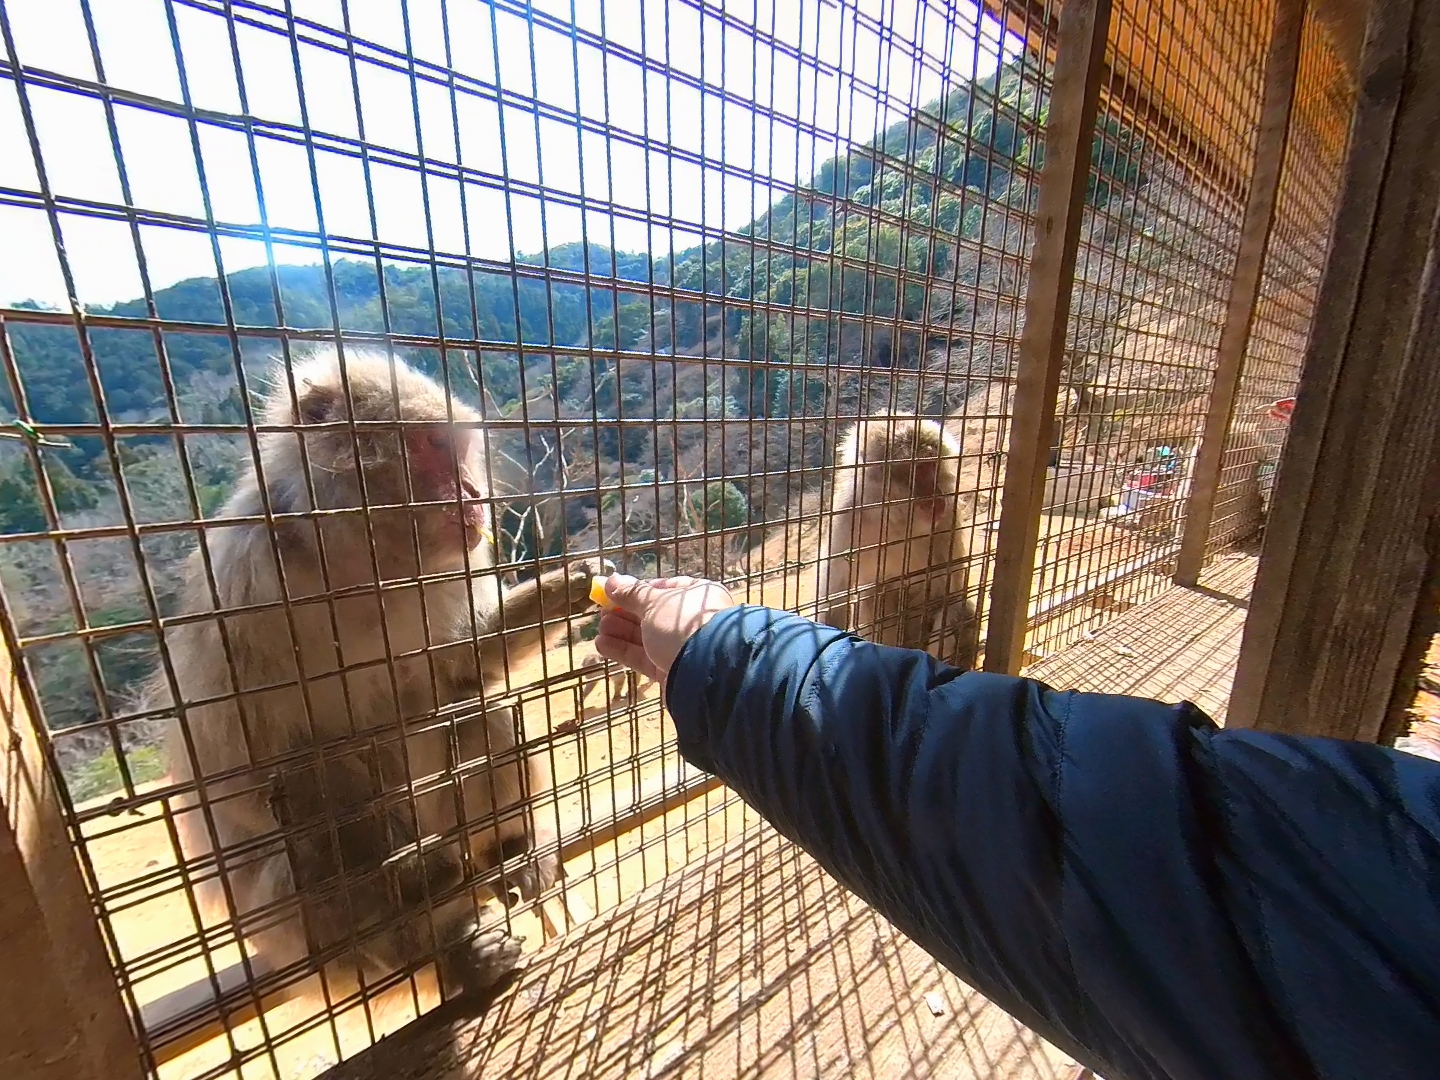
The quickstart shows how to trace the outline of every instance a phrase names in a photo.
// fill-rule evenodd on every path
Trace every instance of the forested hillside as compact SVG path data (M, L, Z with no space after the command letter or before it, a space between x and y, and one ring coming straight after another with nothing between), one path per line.
M339 261L332 265L256 269L177 283L154 294L159 318L193 324L447 339L450 349L399 348L493 418L527 418L528 429L508 428L498 441L500 477L518 496L505 521L508 548L517 555L614 547L622 535L649 565L702 561L743 549L819 474L834 432L823 423L795 426L788 417L852 415L896 388L896 372L941 366L952 374L951 395L1009 369L1028 212L1046 105L1012 65L984 81L956 90L852 153L824 162L806 188L783 198L738 234L669 257L571 243L517 257L505 271ZM165 332L166 378L149 328L92 330L89 334L110 420L240 426L280 351L281 334ZM78 624L63 581L73 571L90 626L146 619L146 588L128 539L98 539L70 545L71 571L61 566L52 543L38 541L0 545L0 572L25 635L72 629ZM163 434L117 439L114 450L134 517L143 522L183 521L216 512L249 451L243 429L175 437ZM152 636L137 632L102 643L93 665L75 643L33 651L51 724L69 726L124 706L153 657ZM73 329L10 321L6 325L32 420L45 423L94 423L99 416ZM97 438L76 438L73 448L41 451L62 524L72 527L125 523L111 452ZM1145 147L1114 125L1096 137L1090 203L1112 219L1095 243L1131 243L1113 224L1136 212L1134 194L1147 184ZM39 533L50 527L27 452L18 442L0 441L0 533ZM189 537L178 531L144 539L147 583L164 611ZM99 315L145 317L147 303L139 299L94 310ZM688 550L673 539L723 529L721 540ZM715 435L668 420L725 420ZM908 404L939 412L948 401L914 400ZM15 404L4 391L0 408L13 417ZM566 494L535 500L524 489Z

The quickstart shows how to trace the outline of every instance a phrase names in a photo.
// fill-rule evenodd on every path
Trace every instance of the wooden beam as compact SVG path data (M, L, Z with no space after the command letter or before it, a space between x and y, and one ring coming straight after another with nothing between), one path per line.
M673 765L667 759L662 766L662 772L645 780L617 805L612 808L612 817L598 826L587 826L564 837L561 844L560 857L562 864L578 858L662 816L723 786L719 778L683 761L676 760Z
M1239 200L1243 181L1232 155L1224 155L1214 141L1196 130L1195 122L1159 93L1153 74L1154 60L1138 64L1122 55L1111 40L1111 58L1103 62L1100 79L1102 103L1127 126L1138 129L1163 157L1184 169L1218 198ZM1060 5L1050 6L1042 0L984 0L984 10L1010 33L1021 39L1042 63L1053 63L1055 48L1046 46L1058 35ZM1130 49L1136 47L1131 34Z
M1195 586L1203 569L1231 420L1252 331L1286 150L1307 0L1279 0L1275 10L1265 76L1265 88L1253 169L1235 269L1231 281L1226 318L1220 340L1216 373L1211 390L1206 420L1186 507L1175 581L1182 585Z
M1415 615L1407 635L1407 644L1402 654L1389 705L1376 740L1390 746L1399 737L1409 734L1414 717L1411 711L1415 704L1420 679L1435 635L1440 632L1440 543L1431 543L1430 548L1431 565L1414 607Z
M215 981L221 991L217 999L214 986L208 978L185 985L144 1005L141 1009L142 1024L152 1045L152 1055L157 1067L162 1066L283 1004L300 996L305 988L299 983L282 984L257 996L252 986L270 973L258 958L251 958L249 969L239 961L215 971Z
M56 968L55 948L45 927L43 902L35 893L9 821L0 822L0 962L5 973L0 979L0 1075L19 1080L104 1080L91 1058L83 1026Z
M0 1076L13 1080L139 1080L142 1074L140 1053L67 831L55 786L13 658L13 636L8 618L0 618L5 630L0 645L0 841Z
M1100 80L1110 20L1111 0L1068 0L1063 9L1059 26L1053 89L1044 137L1045 158L1041 173L1023 333L1021 338L985 654L985 670L1015 674L1021 668L1047 464L1051 447L1056 401L1066 341L1078 241L1091 162Z
M1440 534L1434 511L1440 500L1440 224L1440 0L1396 0L1372 6L1340 206L1260 564L1228 716L1228 725L1371 741L1384 735L1417 628L1426 625Z

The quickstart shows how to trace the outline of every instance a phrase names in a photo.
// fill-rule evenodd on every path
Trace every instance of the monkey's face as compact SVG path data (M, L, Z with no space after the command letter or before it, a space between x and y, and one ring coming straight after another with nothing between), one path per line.
M931 533L953 520L956 508L953 459L937 459L922 457L889 463L890 486L885 491L884 499L887 536L896 539Z
M483 432L438 421L410 422L388 429L362 429L352 444L345 433L325 433L312 438L311 466L321 507L365 513L384 572L403 574L452 572L466 568L492 565L493 540L483 454Z
M452 570L464 567L467 555L494 543L483 460L484 437L478 429L439 424L410 427L406 432L405 472L406 500L413 508L422 564L430 570Z
M404 576L460 570L467 565L493 565L485 465L485 436L479 415L449 397L444 389L428 377L384 358L360 354L349 357L344 380L337 366L308 364L294 375L294 406L281 388L268 410L276 424L294 423L302 434L317 509L358 512L335 517L332 530L367 545L372 536L383 574ZM295 457L301 441L284 435L266 439L266 482L282 505L305 469ZM362 511L368 528L354 529Z

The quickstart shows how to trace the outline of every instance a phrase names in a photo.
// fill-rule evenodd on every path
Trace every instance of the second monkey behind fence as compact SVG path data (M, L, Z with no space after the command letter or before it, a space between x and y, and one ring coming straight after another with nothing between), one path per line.
M979 620L968 594L970 496L960 491L961 447L939 422L912 416L879 415L862 420L839 442L829 518L821 534L820 616L828 625L856 631L876 643L925 650L958 667L973 668L979 647Z

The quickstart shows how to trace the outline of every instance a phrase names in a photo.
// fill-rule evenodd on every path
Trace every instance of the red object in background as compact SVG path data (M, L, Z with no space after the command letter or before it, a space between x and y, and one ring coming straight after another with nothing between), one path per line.
M1295 403L1295 397L1289 397L1277 401L1265 407L1270 418L1279 422L1288 423L1291 417Z

